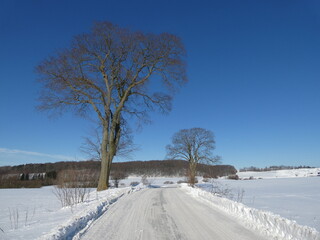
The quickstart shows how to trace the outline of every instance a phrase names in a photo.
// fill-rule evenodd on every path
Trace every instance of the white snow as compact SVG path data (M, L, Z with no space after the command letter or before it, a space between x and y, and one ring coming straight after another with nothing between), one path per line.
M254 180L238 181L226 180L220 179L216 181L226 188L231 189L233 194L233 199L237 201L238 194L244 191L243 198L241 202L250 207L256 208L261 210L268 211L281 215L281 216L295 221L299 224L315 228L320 232L320 177L317 176L320 171L320 168L309 168L305 169L283 170L263 172L241 172L237 174L243 179L247 179L253 177ZM210 192L210 184L200 186Z
M216 180L217 183L222 185L222 188L230 189L233 196L227 196L227 197L236 201L237 200L250 207L278 214L288 219L296 221L299 225L304 225L315 228L320 232L320 177L310 177L308 178L292 178L270 179L249 180L245 181L237 180ZM208 191L212 190L210 184L200 184L199 186ZM241 200L238 196L243 192L243 197Z
M237 174L240 178L244 179L249 178L251 177L256 179L263 178L263 179L270 178L287 178L306 177L314 177L320 175L320 168L300 168L302 169L282 170L269 171L261 172L248 171L246 172L238 172Z
M250 172L238 173L240 177L246 179L252 176L256 180L241 180L237 181L222 179L214 180L231 189L236 199L239 192L244 189L243 204L213 195L202 190L185 187L183 188L194 196L203 201L209 202L212 207L221 209L243 222L248 226L256 231L260 231L270 238L275 239L305 239L320 240L319 234L320 228L320 177L310 177L316 176L320 169L310 169L287 170L268 172ZM132 182L140 182L142 177L131 177L121 181L126 187L99 192L93 189L87 202L70 207L61 208L60 204L53 193L54 187L45 187L38 189L0 189L0 239L41 239L65 239L72 238L77 239L82 233L81 229L85 229L103 213L108 209L109 205L123 195L131 192L133 188L127 187ZM185 178L163 177L148 177L147 179L151 185L172 186L164 182L176 183ZM209 183L199 185L209 192L210 188ZM134 191L139 190L142 185L138 185ZM199 177L199 183L203 179Z
M211 239L222 240L226 239L243 240L268 240L258 233L251 231L244 226L237 220L221 211L210 207L208 204L202 203L191 197L175 185L170 187L162 188L149 188L123 198L112 207L87 230L82 237L83 240L101 239L120 240L129 240L133 239L146 240L155 240L170 239L174 240L181 239Z
M60 203L53 193L53 187L47 187L36 189L0 189L0 239L22 239L27 240L42 239L70 239L93 221L99 217L102 213L108 209L109 205L115 202L121 196L141 189L141 185L134 188L129 187L116 189L111 189L99 192L93 189L88 200L82 203L69 207L61 208Z
M243 204L232 201L228 199L216 196L208 192L198 188L193 188L183 185L183 188L191 195L197 199L209 203L213 207L224 211L228 214L232 216L240 221L249 228L255 231L257 231L265 235L268 239L287 240L320 240L320 234L313 228L308 227L299 225L295 222L281 217L272 213L259 210L248 207Z

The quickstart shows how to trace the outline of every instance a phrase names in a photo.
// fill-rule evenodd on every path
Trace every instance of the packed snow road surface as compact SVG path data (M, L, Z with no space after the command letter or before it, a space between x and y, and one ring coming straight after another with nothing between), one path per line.
M81 239L89 239L132 240L139 239L140 240L177 239L200 239L204 240L208 239L221 240L259 240L264 238L252 232L244 227L238 222L223 213L213 209L204 203L200 202L186 194L185 192L178 188L150 188L126 196L121 199L94 223L85 233Z

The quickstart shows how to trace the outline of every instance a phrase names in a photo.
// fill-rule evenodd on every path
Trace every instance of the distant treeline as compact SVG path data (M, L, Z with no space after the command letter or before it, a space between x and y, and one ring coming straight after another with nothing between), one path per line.
M100 170L100 161L81 161L77 162L62 162L38 164L28 164L13 166L0 167L0 187L37 187L55 184L55 180L59 177L59 173L68 170L72 170L76 173L83 174L83 172L90 173L89 175L92 176L93 181L97 180ZM152 161L141 161L119 162L112 164L111 178L116 175L127 176L131 175L140 176L186 176L188 169L188 162L181 160L154 160ZM236 174L236 169L230 165L209 165L199 164L197 169L199 177L200 176L215 178L221 176L227 176Z
M242 172L251 171L260 172L267 171L284 170L298 169L305 168L313 168L315 167L305 166L286 166L283 165L279 166L273 166L262 168L253 167L253 166L240 169L239 171Z
M152 176L186 176L187 171L189 166L187 161L179 160L154 160L152 161L139 161L118 163L114 163L112 167L112 171L123 171L127 175L134 175L141 176L145 175ZM206 175L210 177L214 177L215 178L221 176L226 176L236 174L237 170L233 166L229 165L212 165L198 164L197 169L198 174L196 175L202 176Z
M127 175L135 175L140 176L144 175L155 176L185 176L188 168L188 162L181 160L154 160L150 161L138 161L120 162L112 163L112 171L119 171L123 172ZM78 162L75 161L71 162L62 162L38 164L28 164L13 166L0 167L0 175L7 174L38 173L59 172L62 170L82 170L86 169L91 170L96 170L98 173L100 169L100 161L80 161ZM213 177L216 177L234 174L236 173L236 169L230 165L212 165L198 164L198 175L209 175Z

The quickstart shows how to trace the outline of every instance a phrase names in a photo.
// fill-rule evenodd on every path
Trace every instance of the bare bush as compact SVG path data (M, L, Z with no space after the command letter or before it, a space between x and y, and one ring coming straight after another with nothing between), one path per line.
M211 187L210 192L217 196L224 197L237 202L242 203L245 194L245 190L241 188L241 190L239 187L236 193L233 193L232 189L231 189L226 185L214 180L215 179L210 179Z
M28 224L33 218L35 214L35 207L33 210L32 214L30 214L29 209L30 208L27 208L23 211L17 207L18 208L10 208L8 209L9 213L9 217L10 221L11 229L18 229L22 224L25 226L29 225Z
M13 229L18 229L19 227L19 216L20 218L19 210L17 209L10 209L9 207L9 215L11 227Z
M239 189L238 188L237 197L236 201L242 203L243 202L243 198L245 193L245 190L243 189Z
M60 202L63 207L68 206L72 206L75 204L83 202L87 200L91 191L90 187L92 178L92 173L87 171L88 170L83 171L77 170L63 170L58 175L58 185L55 186L53 192Z
M184 183L188 183L188 181L186 180L180 180L176 182L179 184Z
M239 180L239 176L237 175L230 175L229 174L228 179L233 180Z
M145 185L149 185L149 182L147 178L147 175L143 175L141 179L142 184Z
M164 184L174 184L174 182L172 181L165 181Z
M224 185L212 179L211 182L211 188L210 192L214 194L215 195L222 197L227 197L225 198L233 199L233 197L232 190L226 185Z

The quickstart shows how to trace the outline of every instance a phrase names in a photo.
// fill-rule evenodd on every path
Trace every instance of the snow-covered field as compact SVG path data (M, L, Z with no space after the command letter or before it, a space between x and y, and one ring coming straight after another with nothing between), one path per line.
M90 221L93 220L107 208L110 202L125 193L132 190L129 183L141 181L141 177L132 176L119 182L122 188L100 192L96 192L95 189L91 189L90 198L84 203L71 207L62 208L60 203L54 194L54 186L31 189L0 189L0 240L5 239L16 239L33 240L43 235L49 238L56 234L67 235L68 233L63 231L75 232L77 227L81 227ZM148 183L156 185L163 185L167 181L174 181L174 183L184 178L148 177ZM138 191L141 185L133 189Z
M62 221L63 217L71 215L71 211L66 209L59 212L61 213L60 218L55 214L54 218L49 215L56 213L61 208L60 204L55 197L52 191L54 187L44 187L37 189L0 189L0 226L1 230L0 235L0 239L18 239L23 236L26 236L26 239L31 239L36 237L44 231L54 227L57 222Z
M320 232L320 177L312 177L308 178L293 178L271 179L249 180L245 181L227 180L217 180L217 183L221 184L221 188L230 189L231 191L230 198L236 201L239 201L250 207L278 214L290 220L294 220L301 225L306 225L315 228ZM211 191L211 184L205 184L200 186L209 191Z
M307 177L311 177L320 176L320 168L300 168L302 169L282 170L269 171L261 172L254 172L250 171L244 172L238 172L237 175L242 179L253 178L257 179L262 178L262 179L273 178L271 179L278 178L288 178Z
M45 187L37 189L0 189L0 239L22 239L26 240L43 239L67 239L67 237L75 235L78 231L86 226L96 219L113 203L120 197L133 191L139 190L140 186L134 188L128 187L99 192L92 189L88 200L83 203L78 204L71 207L61 207L60 203L54 194L54 187Z
M198 200L208 204L214 209L221 210L221 211L239 221L249 229L255 232L259 233L267 239L274 240L320 240L320 233L313 228L306 226L302 226L293 221L291 221L280 216L272 213L259 210L252 208L240 203L224 198L212 194L199 188L193 188L184 186L186 191L192 196Z
M224 189L228 189L232 191L227 197L236 201L239 201L250 207L259 209L260 210L272 212L288 219L296 221L298 224L312 227L320 231L320 177L316 175L320 172L320 168L315 168L311 169L279 170L278 171L258 172L238 172L238 176L242 179L246 179L253 178L253 180L231 180L221 179L215 180L214 186L219 186ZM207 184L200 184L200 186L207 191L211 191L213 186L212 184L205 183Z
M45 187L38 189L0 189L0 239L58 239L62 236L73 236L82 228L87 226L101 215L115 201L124 194L139 190L141 185L134 189L128 187L131 182L140 182L142 177L130 177L120 182L123 188L113 189L97 193L93 188L89 200L76 206L62 208L59 202L53 193L54 187ZM281 216L295 221L300 225L305 225L320 230L320 178L316 176L320 169L301 169L282 172L278 171L263 173L246 172L238 174L242 178L257 178L253 180L238 180L240 181L221 179L215 180L216 184L230 189L234 200L239 200L247 206L233 202L218 200L219 204L227 204L228 208L237 209L243 213L269 219L270 212L281 215L271 219L281 223L281 229L288 224L288 231L301 231L300 227L296 227L291 221L282 220ZM151 185L170 186L164 182L171 182L176 183L184 178L149 177L148 180ZM212 185L208 183L204 183L200 177L199 186L210 192ZM216 197L212 200L210 196L203 193L199 194L206 200L218 201ZM262 219L258 218L261 226L265 224ZM244 218L249 216L236 213ZM261 211L249 210L255 208Z

